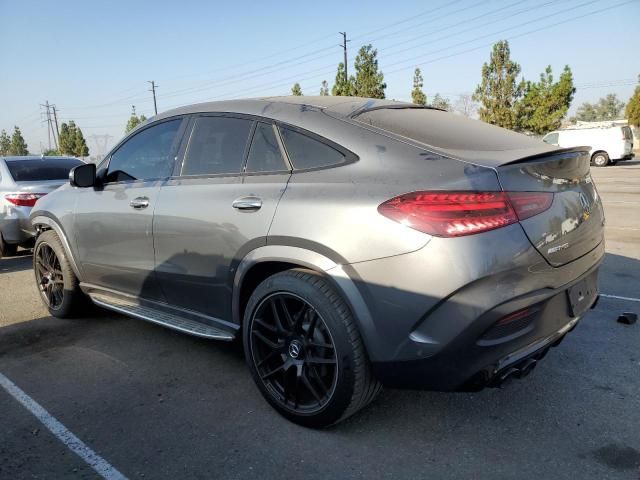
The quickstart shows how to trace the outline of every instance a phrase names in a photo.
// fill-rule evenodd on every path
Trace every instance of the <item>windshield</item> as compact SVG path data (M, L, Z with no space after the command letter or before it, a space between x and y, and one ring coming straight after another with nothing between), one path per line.
M64 180L68 178L69 171L73 168L84 163L78 159L66 158L45 158L40 159L7 160L6 164L11 175L16 182L33 181Z

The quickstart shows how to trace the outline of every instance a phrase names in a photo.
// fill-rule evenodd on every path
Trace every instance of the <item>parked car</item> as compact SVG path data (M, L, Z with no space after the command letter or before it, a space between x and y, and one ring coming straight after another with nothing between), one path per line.
M242 337L248 365L262 395L282 415L305 426L322 427L338 422L370 403L383 386L473 391L527 375L550 348L560 342L598 298L597 272L604 253L602 205L590 175L588 148L559 148L500 128L435 109L392 101L338 97L287 97L197 104L152 117L121 141L99 166L83 165L71 171L70 184L39 200L31 216L38 233L34 256L35 277L43 300L54 317L81 313L85 296L102 307L198 336L228 341Z
M633 135L630 126L610 126L612 127L581 128L561 130L548 133L543 139L545 143L562 147L590 146L590 158L593 165L600 167L615 163L620 160L628 160L634 158L633 147Z
M29 217L31 209L38 199L59 187L64 183L68 183L69 172L72 168L84 163L77 159L66 157L15 156L0 157L0 257L15 254L18 246L33 247L34 233Z

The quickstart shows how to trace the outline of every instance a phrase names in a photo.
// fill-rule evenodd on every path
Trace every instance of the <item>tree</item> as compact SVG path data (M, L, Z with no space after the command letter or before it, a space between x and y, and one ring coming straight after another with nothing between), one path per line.
M295 96L301 96L303 95L300 84L296 82L293 86L291 90L291 94Z
M427 101L427 97L422 89L423 87L423 77L419 68L416 68L414 72L413 85L413 89L411 93L412 100L414 104L421 105L426 105Z
M75 123L74 121L70 121L67 123L62 123L60 128L59 143L59 150L61 154L79 157L85 157L89 155L89 150L81 130Z
M443 97L438 93L436 93L433 98L432 103L431 101L431 106L437 108L444 110L449 111L451 110L451 106L449 101L447 98Z
M9 155L28 155L28 147L24 139L18 126L14 126L14 131L11 138L11 142L9 150Z
M355 96L384 99L386 86L383 73L379 70L377 56L377 50L373 48L371 43L360 48L355 60L355 69L356 73L354 81L354 92Z
M576 112L576 116L571 119L573 121L577 120L584 121L596 121L598 116L595 105L590 103L586 102L579 106Z
M328 96L329 94L328 84L326 80L323 80L321 86L320 92L320 96Z
M524 88L524 81L517 82L517 78L521 71L520 65L511 60L508 41L504 40L496 43L493 47L489 63L484 63L482 70L482 80L476 89L472 99L481 104L479 111L480 119L488 123L511 129L517 127L517 116L515 106L517 102L522 96Z
M137 115L136 112L135 107L133 104L131 115L126 125L125 130L125 135L131 131L135 128L140 124L148 119L143 115Z
M63 122L60 128L58 141L59 147L59 152L64 155L66 154L70 155L74 147L74 142L72 139L72 134L70 130L70 125L75 127L74 122L69 122L69 124Z
M4 156L9 155L10 150L11 146L11 139L4 129L0 132L0 156Z
M334 86L332 88L332 95L337 96L352 96L354 93L353 77L347 79L346 75L344 63L340 62L338 65L335 80Z
M477 111L478 107L477 103L473 101L472 95L468 94L460 94L457 101L456 101L454 109L464 116L469 117L473 116Z
M567 113L574 96L576 90L574 86L571 69L566 65L558 81L554 83L550 64L541 75L539 82L527 82L523 99L517 103L518 123L518 128L538 135L542 135L559 128L563 119Z
M625 106L624 102L620 101L615 94L609 94L605 97L600 99L596 107L597 112L600 119L605 120L613 120L620 119L624 110Z
M44 151L43 150L42 155L47 156L56 156L60 155L60 152L58 150L54 149L48 149Z
M634 93L628 103L625 111L625 115L628 121L630 126L640 127L640 74L638 78L639 85L635 89Z
M79 157L85 157L89 156L89 150L85 139L80 128L78 126L75 131L74 152L74 156Z
M625 104L619 100L615 94L609 94L604 97L600 98L597 103L593 104L586 102L581 105L577 110L576 115L573 119L583 121L603 121L620 119L624 108Z

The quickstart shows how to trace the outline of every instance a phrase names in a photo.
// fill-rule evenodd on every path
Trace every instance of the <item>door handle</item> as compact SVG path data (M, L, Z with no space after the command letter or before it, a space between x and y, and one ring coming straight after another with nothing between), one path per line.
M249 196L243 197L234 200L232 204L233 208L243 211L256 211L260 209L262 205L262 201L260 198L253 196Z
M143 209L148 207L149 205L149 198L147 197L138 197L130 201L130 206L135 209Z

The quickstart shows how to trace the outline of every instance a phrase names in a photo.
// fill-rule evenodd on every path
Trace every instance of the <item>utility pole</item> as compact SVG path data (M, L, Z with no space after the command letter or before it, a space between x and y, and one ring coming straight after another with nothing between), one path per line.
M59 143L59 128L58 123L56 106L54 105L51 106L53 113L53 115L55 123L55 130L58 143Z
M158 86L154 83L156 82L152 80L147 82L151 84L151 91L153 95L154 107L155 114L156 116L158 112L157 112L156 93L156 89Z
M347 39L347 33L345 32L339 32L339 34L341 34L343 38L343 43L338 45L343 48L344 58L345 84L348 80L348 76L347 57L347 43L351 41Z
M45 113L46 117L47 126L48 132L48 147L51 151L51 138L53 133L54 142L57 151L58 146L56 137L51 116L51 107L49 104L48 100L43 104L39 104L46 109Z

